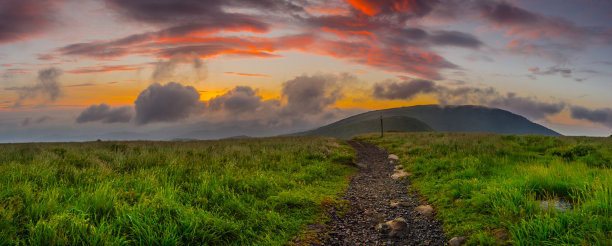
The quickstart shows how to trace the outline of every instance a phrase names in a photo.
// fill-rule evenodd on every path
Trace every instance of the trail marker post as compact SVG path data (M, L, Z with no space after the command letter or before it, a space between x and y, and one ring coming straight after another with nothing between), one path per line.
M383 131L384 133L383 126L383 118L381 113L380 118L380 124L381 134L381 138L385 137L384 136L384 134Z

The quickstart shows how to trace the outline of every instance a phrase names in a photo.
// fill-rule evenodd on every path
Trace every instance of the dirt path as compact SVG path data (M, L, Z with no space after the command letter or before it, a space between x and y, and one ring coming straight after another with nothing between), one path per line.
M351 205L351 210L343 215L339 215L338 211L331 211L331 220L327 225L330 230L328 237L323 244L328 245L444 245L446 241L444 237L440 222L431 217L424 216L414 210L417 206L421 205L414 194L408 194L409 182L404 178L395 180L390 177L394 169L394 164L389 163L388 154L384 149L380 149L376 146L368 143L350 141L350 145L357 150L357 163L360 168L359 174L353 177L345 194L342 198L349 201ZM398 218L404 218L407 224L406 229L398 236L389 236L376 229L377 224ZM391 206L390 200L402 202L402 206Z

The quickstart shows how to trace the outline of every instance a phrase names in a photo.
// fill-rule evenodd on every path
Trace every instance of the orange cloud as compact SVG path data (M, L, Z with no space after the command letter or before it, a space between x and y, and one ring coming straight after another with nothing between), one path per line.
M66 71L66 73L78 74L99 73L104 73L118 71L133 71L138 70L144 68L139 66L119 65L103 65L105 66L85 67L80 67L76 69Z
M225 72L226 74L242 76L246 76L261 77L273 77L269 75L259 74L253 74L243 73L229 72Z

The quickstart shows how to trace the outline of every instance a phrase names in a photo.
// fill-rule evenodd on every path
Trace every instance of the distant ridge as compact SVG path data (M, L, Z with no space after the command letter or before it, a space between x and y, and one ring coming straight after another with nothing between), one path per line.
M445 132L479 132L505 134L515 134L522 135L531 134L555 136L561 136L561 134L536 123L530 121L524 117L501 109L470 105L451 106L429 105L419 105L415 106L395 108L371 111L352 116L325 126L309 131L297 133L291 135L318 135L335 137L345 139L355 135L371 132L380 131L370 129L371 122L378 122L380 116L391 119L394 124L400 124L400 121L406 121L406 124L412 124L401 129L385 129L385 130L408 131L424 131L424 125L430 130ZM393 117L403 117L402 119ZM354 130L355 126L359 126ZM415 123L419 122L423 124Z

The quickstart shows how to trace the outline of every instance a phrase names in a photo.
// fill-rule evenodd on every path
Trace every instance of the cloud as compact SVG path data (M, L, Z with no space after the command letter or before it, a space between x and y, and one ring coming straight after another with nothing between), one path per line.
M410 99L418 94L423 93L428 93L434 91L435 84L431 81L425 80L418 80L404 81L400 82L394 81L389 80L384 82L374 84L373 89L373 95L375 98L392 100L397 99Z
M611 108L589 109L579 106L572 106L570 109L572 118L577 119L586 120L595 123L599 123L607 127L612 129L612 110Z
M203 111L205 104L199 100L200 96L196 89L191 86L184 86L175 82L170 82L164 85L157 83L151 85L140 93L135 101L136 123L139 125L156 122L172 122L188 118L189 116Z
M545 70L540 70L540 68L538 67L529 68L528 70L534 74L539 75L552 75L559 74L563 77L567 78L571 78L572 76L572 70L568 68L565 68L557 66L552 66Z
M433 44L440 45L447 45L464 47L469 48L478 48L484 44L474 36L470 34L456 31L434 31L430 38Z
M64 71L67 73L78 74L100 73L104 73L118 71L135 71L141 69L142 67L134 65L102 65L104 66L86 67L81 67L71 70Z
M341 90L343 86L344 82L354 80L354 77L347 74L339 76L329 74L325 75L317 75L309 76L305 75L299 76L291 80L285 82L282 86L282 98L287 102L284 105L281 113L285 115L316 114L320 113L326 108L342 98Z
M443 69L453 69L458 67L429 48L436 46L452 46L474 49L481 47L483 43L471 34L444 30L426 30L422 28L407 27L405 20L424 16L437 6L439 1L404 0L382 1L352 1L347 3L355 9L339 13L323 14L312 14L304 10L321 3L314 1L278 1L260 0L202 1L172 1L168 0L150 1L139 0L131 1L108 0L109 6L125 18L158 26L160 30L127 36L116 40L72 44L56 49L60 55L79 56L97 59L115 58L135 54L152 56L170 60L157 62L154 74L154 81L164 80L176 66L175 57L182 59L196 57L204 59L222 55L231 56L268 58L281 57L276 52L293 50L342 59L351 62L394 72L401 72L427 79L443 79L439 71ZM248 31L255 33L268 32L272 26L267 23L289 23L285 27L299 34L273 37L231 36L227 32ZM345 7L346 3L325 3Z
M78 123L82 123L93 122L99 121L103 123L125 123L130 121L132 117L132 108L128 106L120 107L116 108L112 108L108 105L104 103L97 105L92 105L87 108L81 112L75 121Z
M55 6L57 1L19 0L4 0L0 5L0 44L17 41L23 41L34 37L42 33L54 22Z
M535 97L526 97L518 96L514 93L510 93L502 94L492 87L486 88L467 87L451 88L441 86L437 86L436 91L439 103L443 105L464 104L470 104L481 105L505 109L521 115L533 120L537 120L542 119L549 115L554 115L559 113L565 108L567 104L561 101L555 102L545 102Z
M487 106L505 109L524 116L533 120L537 120L542 119L549 115L554 115L559 113L568 105L563 101L553 102L546 102L534 97L526 97L518 96L514 93L509 93L503 94L492 88L481 88L466 86L454 87L450 87L432 82L433 81L414 79L416 80L398 82L396 81L385 81L374 84L372 88L373 97L378 99L393 100L401 99L406 100L411 100L417 95L429 93L437 98L440 105L457 105L470 104ZM462 82L456 85L462 85L466 82Z
M271 77L270 75L260 74L241 73L231 72L225 72L225 74L235 75L240 76L259 77Z
M390 0L386 1L374 0L347 0L348 3L354 8L358 10L362 13L369 16L381 15L396 14L400 14L410 16L422 16L428 14L432 9L439 1L435 0Z
M15 106L20 106L24 100L31 99L35 99L41 97L46 101L51 102L55 101L62 94L61 85L58 79L62 72L62 71L56 68L47 68L49 69L40 70L38 74L38 80L36 84L30 86L16 87L5 88L5 90L12 90L16 91L19 95L18 99L15 100Z
M224 94L209 100L208 104L209 110L214 111L224 110L232 114L238 114L256 111L261 105L262 97L256 95L256 90L254 90L250 87L246 86L238 86Z
M40 124L53 119L53 117L47 116L42 116L34 119L30 117L26 117L23 121L20 122L20 126L22 127L26 127L35 124Z

